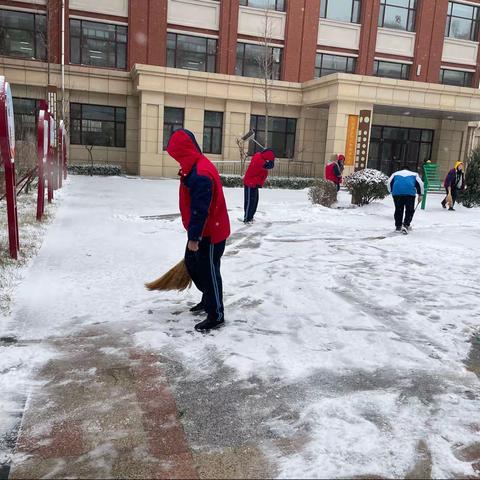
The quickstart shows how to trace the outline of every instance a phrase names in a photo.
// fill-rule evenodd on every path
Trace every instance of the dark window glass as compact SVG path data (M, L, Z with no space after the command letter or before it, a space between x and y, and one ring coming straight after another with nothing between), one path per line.
M15 128L15 136L18 141L29 140L36 142L37 136L37 123L38 113L40 109L40 100L13 97Z
M250 127L256 132L256 138L259 143L263 145L267 144L268 148L273 149L277 157L282 158L293 158L295 149L296 131L296 119L277 117L269 117L268 142L265 142L265 116L252 115ZM261 149L255 142L251 141L249 145L249 155L252 155Z
M279 81L281 72L282 48L271 47L263 45L237 43L237 57L235 74L241 76L260 78L265 78L265 74L270 79Z
M70 103L70 110L71 132L71 143L74 144L124 148L126 144L126 109L122 107L115 107L95 105Z
M382 61L374 61L374 74L375 76L391 78L396 79L408 79L410 74L410 65L406 64L392 62Z
M379 20L379 27L409 31L415 31L416 0L381 0Z
M47 36L46 29L46 16L37 14L5 10L0 10L0 55L42 60L46 60L46 40Z
M89 65L100 67L124 69L127 67L127 27L125 26L80 20L70 19L70 63L75 64Z
M216 72L217 40L208 38L172 33L167 33L167 66L177 68L181 68L191 70L209 72Z
M321 4L320 17L323 18L339 21L355 23L360 23L361 0L321 0Z
M245 6L256 8L274 10L281 11L285 11L285 0L240 0L240 5Z
M164 107L164 121L163 144L163 150L166 150L169 140L173 132L184 127L184 108Z
M204 153L218 154L222 153L223 122L223 112L205 111L204 118L203 148Z
M440 83L447 85L457 86L464 87L472 87L473 79L473 73L469 72L453 70L445 69L441 69L440 76Z
M457 3L453 2L449 2L445 37L476 41L478 37L479 14L480 10L480 7L470 5Z
M336 72L353 73L355 72L356 64L356 58L329 54L319 53L316 57L315 75L317 78L331 74Z
M380 170L389 176L395 171L406 167L413 171L419 171L424 162L431 159L433 146L434 134L433 130L414 129L373 125L371 141L369 152L369 158L368 167Z

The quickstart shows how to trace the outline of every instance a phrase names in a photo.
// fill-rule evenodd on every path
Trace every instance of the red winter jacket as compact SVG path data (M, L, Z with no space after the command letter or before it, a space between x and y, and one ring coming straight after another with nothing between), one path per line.
M268 176L269 170L274 167L275 155L273 151L269 149L264 150L264 151L256 153L252 158L244 177L244 185L251 188L259 187L263 187Z
M328 180L336 184L340 185L342 182L342 177L341 172L339 166L336 162L332 162L325 167L325 176L326 180Z
M218 172L215 167L202 153L193 134L187 130L182 129L174 132L169 141L166 151L182 166L179 172L180 178L180 208L183 224L188 233L188 239L197 241L205 237L209 237L212 243L218 243L227 239L230 235L230 223L222 185Z

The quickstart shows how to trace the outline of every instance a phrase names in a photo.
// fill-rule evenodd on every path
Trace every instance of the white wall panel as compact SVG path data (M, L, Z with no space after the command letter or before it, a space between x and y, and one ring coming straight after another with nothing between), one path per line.
M212 0L168 0L168 23L174 24L214 30L219 30L220 8L220 3Z
M264 10L260 9L245 7L240 6L238 34L260 37L264 37L266 30L268 38L279 40L284 40L285 36L286 14L282 12L271 11L269 10L266 15ZM267 30L265 27L267 22Z
M381 53L404 56L413 57L414 55L416 33L401 31L392 29L378 28L377 39L376 52Z
M318 44L322 46L329 46L341 48L345 48L359 50L361 27L360 25L323 19L320 19L319 23L318 40Z

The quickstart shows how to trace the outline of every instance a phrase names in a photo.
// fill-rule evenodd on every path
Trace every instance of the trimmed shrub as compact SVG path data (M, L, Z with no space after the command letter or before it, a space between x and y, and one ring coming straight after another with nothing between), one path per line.
M468 208L476 207L480 206L480 149L478 148L473 150L469 159L465 175L466 190L460 193L460 200L463 205Z
M380 171L372 169L365 169L353 173L347 177L344 182L345 186L352 196L352 203L360 206L368 204L375 200L382 199L388 196L389 194L387 186L388 182L388 177Z
M315 179L303 178L269 177L266 182L264 188L277 189L285 189L302 190L311 187L315 184ZM220 175L224 187L229 188L243 188L243 177L238 175Z
M75 175L84 175L107 176L118 176L122 174L121 168L117 166L111 165L93 165L93 167L90 165L71 165L67 167L69 173Z
M310 189L308 194L310 201L314 204L322 205L322 206L330 208L337 200L337 190L336 185L332 182L327 180L321 179L317 179L314 184Z

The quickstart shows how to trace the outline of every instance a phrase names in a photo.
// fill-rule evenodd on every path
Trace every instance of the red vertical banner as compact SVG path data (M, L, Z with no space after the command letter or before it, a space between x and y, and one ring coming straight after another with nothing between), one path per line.
M5 179L9 241L10 256L14 259L18 259L19 243L19 235L18 218L16 198L15 153L15 136L14 119L13 102L10 87L4 76L0 76L0 148L2 161L5 173Z

